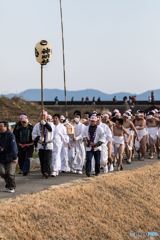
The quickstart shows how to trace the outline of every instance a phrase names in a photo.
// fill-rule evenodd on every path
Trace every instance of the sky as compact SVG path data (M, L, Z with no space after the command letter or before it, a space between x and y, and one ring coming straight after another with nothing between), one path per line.
M71 90L90 89L91 88L100 90L106 93L111 93L124 91L138 94L147 90L160 89L160 0L62 0L64 29L65 51L67 89ZM35 61L34 48L36 43L43 39L47 40L52 46L53 53L51 61L44 67L44 88L54 88L63 89L62 51L59 0L0 0L0 6L1 10L0 19L0 30L1 34L0 43L1 52L0 63L0 94L13 93L18 93L31 88L40 88L40 65Z

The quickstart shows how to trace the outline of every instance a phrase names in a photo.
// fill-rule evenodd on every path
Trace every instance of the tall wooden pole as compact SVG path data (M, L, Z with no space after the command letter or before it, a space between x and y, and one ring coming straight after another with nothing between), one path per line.
M63 18L62 9L62 5L61 0L59 0L60 5L60 9L61 23L61 31L62 41L62 45L63 61L63 70L64 86L64 90L65 106L65 113L66 117L68 116L67 107L67 100L66 85L66 81L65 66L65 61L64 46L64 40L63 25Z
M44 107L43 94L43 65L41 65L41 112L43 116Z

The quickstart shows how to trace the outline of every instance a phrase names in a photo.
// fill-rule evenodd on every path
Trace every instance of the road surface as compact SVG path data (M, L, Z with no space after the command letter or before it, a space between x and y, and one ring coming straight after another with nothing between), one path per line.
M17 185L15 193L8 193L1 191L0 192L0 200L3 200L9 198L14 198L19 195L22 194L27 194L41 191L48 188L53 185L59 185L61 184L73 182L73 181L86 178L86 174L81 175L70 173L61 173L59 176L55 177L51 177L47 179L43 179L41 174L40 171L32 171L29 176L24 176L20 174L16 174L16 185ZM159 162L160 164L160 160L155 159L149 160L151 159L145 159L145 161L141 161L135 160L130 164L124 164L124 171L127 170L134 169L142 167L146 165L150 165ZM0 178L0 189L4 189L4 180ZM114 174L114 172L110 173L106 173L109 174Z

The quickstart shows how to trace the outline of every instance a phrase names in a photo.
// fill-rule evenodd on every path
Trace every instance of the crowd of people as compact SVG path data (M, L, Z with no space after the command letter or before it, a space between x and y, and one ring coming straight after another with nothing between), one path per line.
M43 178L53 177L57 177L60 172L70 172L80 174L84 173L89 177L93 174L97 177L102 170L106 174L110 172L123 170L123 164L124 160L130 165L134 159L135 153L142 162L147 157L151 159L156 158L160 159L160 111L156 109L150 111L146 114L139 110L133 115L130 109L122 114L117 108L112 112L108 111L100 113L94 112L88 112L81 116L81 112L77 110L73 115L73 119L68 119L62 115L56 114L52 116L45 111L40 114L39 120L34 126L30 123L29 118L26 114L21 114L18 121L15 126L13 132L9 130L8 122L4 121L0 121L0 175L5 181L5 191L13 193L16 187L15 178L16 164L18 163L19 169L19 173L25 176L29 174L30 170L30 160L34 151L38 152L38 156L40 161L40 167Z

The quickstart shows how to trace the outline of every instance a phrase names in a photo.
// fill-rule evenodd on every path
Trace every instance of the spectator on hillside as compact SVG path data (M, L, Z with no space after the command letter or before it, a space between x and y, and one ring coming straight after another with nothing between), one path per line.
M95 105L95 97L93 97L92 102L93 105Z
M132 105L135 105L136 103L136 96L129 96L129 100Z
M148 96L148 102L151 103L152 101L151 96Z
M154 95L154 91L151 91L151 103L154 103L155 100Z
M101 102L101 98L99 97L98 96L97 102Z
M59 101L58 97L56 96L54 100L56 105L58 105Z
M85 99L85 103L87 103L88 105L89 101L89 97L86 97Z
M124 96L123 98L123 102L126 103L127 103L127 99L128 101L127 96Z
M116 96L115 95L112 100L115 105L117 101Z

